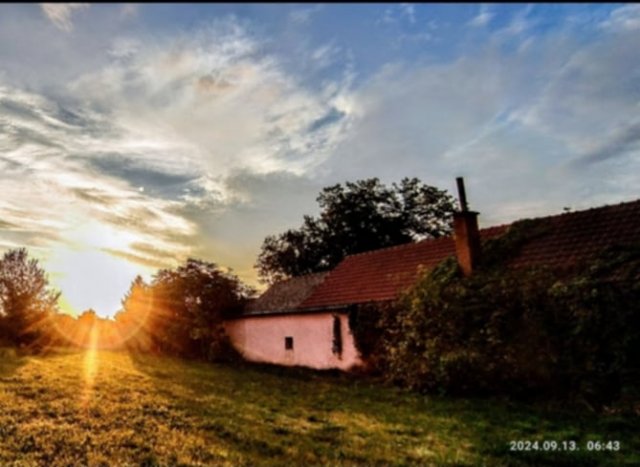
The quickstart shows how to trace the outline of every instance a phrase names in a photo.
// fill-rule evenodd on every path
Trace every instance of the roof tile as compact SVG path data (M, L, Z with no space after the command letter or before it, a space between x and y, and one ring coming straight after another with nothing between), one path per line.
M455 252L455 245L451 237L421 241L348 256L328 275L323 283L300 305L301 309L344 305L374 301L381 301L393 299L403 290L412 285L418 277L420 267L431 268L441 261ZM493 237L505 231L508 226L501 226L481 230L481 237L485 239Z
M284 312L296 309L312 292L325 278L328 272L324 272L295 277L275 283L259 297L248 304L245 309L245 314L256 314L272 312Z

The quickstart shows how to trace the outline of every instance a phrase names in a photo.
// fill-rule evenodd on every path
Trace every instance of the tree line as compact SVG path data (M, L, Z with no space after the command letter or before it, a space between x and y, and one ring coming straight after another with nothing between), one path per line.
M234 275L223 271L216 264L196 259L189 259L183 264L173 269L159 270L148 284L139 276L135 278L122 302L122 308L112 320L100 318L94 310L86 310L76 318L61 312L58 305L59 292L51 289L46 273L36 259L29 259L27 249L21 248L6 252L0 261L0 345L10 345L30 351L39 351L61 346L106 348L115 349L124 348L137 351L158 352L180 356L213 360L233 357L233 350L224 332L223 319L240 311L254 292Z

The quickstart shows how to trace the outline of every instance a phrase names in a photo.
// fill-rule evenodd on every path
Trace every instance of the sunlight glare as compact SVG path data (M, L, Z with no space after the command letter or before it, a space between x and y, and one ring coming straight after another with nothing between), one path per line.
M94 323L89 331L89 347L85 353L83 365L84 371L84 388L81 400L82 407L86 409L91 399L95 383L95 379L99 364L98 353L99 331L98 326Z
M77 316L85 310L91 308L104 317L113 316L121 307L121 301L128 290L133 279L139 274L146 278L150 277L150 269L144 266L134 264L122 258L115 257L106 252L86 248L78 249L62 246L55 250L46 267L52 271L51 279L52 285L62 291L63 298L60 302L63 311Z

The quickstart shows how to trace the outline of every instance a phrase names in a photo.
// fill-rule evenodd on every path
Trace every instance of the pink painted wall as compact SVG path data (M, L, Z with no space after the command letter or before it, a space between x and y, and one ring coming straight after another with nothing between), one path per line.
M246 317L225 322L225 328L234 346L249 361L261 362L291 366L303 366L318 369L336 368L345 370L362 363L349 328L346 314L339 314L342 334L342 356L332 353L334 313L324 313ZM285 337L293 337L293 350L285 350Z

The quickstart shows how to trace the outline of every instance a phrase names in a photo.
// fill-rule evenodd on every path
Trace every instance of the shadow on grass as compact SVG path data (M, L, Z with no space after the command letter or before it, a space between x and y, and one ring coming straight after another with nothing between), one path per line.
M253 460L275 459L306 463L425 463L471 465L486 463L492 465L615 465L640 461L633 452L640 452L639 420L621 416L599 416L569 411L557 406L544 407L505 400L426 396L382 385L370 378L335 372L242 363L231 365L214 364L143 355L131 355L132 361L139 371L146 374L165 399L179 405L196 427L221 443ZM580 452L511 451L510 441L577 441ZM586 440L620 440L625 450L617 453L595 453L586 451Z
M137 370L148 376L158 392L170 403L178 406L192 422L193 426L234 452L241 453L243 460L263 464L268 458L279 464L286 460L304 464L342 460L353 463L389 462L390 458L378 458L363 451L342 449L348 441L345 428L330 418L334 411L350 411L339 402L349 395L340 389L341 395L332 394L332 389L341 388L350 380L347 376L338 372L315 372L300 367L286 371L274 366L243 364L226 365L133 354L130 358Z
M0 380L11 377L15 372L27 362L27 357L20 355L17 349L9 347L0 347Z

